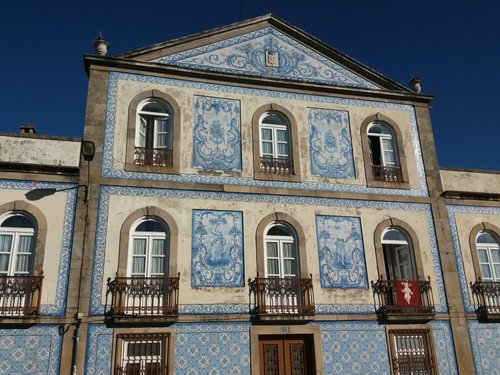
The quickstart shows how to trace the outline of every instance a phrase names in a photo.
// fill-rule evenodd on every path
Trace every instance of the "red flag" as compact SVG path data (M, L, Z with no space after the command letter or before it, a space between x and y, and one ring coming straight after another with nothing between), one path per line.
M418 281L412 280L395 280L394 284L396 299L396 305L401 307L408 306L420 306L419 285Z

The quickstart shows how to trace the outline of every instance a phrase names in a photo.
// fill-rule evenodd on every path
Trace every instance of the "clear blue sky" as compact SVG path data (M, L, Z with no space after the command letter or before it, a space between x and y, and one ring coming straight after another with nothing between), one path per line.
M446 167L500 170L499 138L500 134L500 0L454 1L405 0L401 1L255 0L230 0L206 1L196 0L134 1L41 1L3 0L0 13L0 84L1 132L17 132L19 125L29 122L34 124L40 134L81 137L83 132L87 78L84 72L82 54L93 53L92 40L101 32L109 41L111 55L266 14L273 13L363 63L398 82L406 85L413 75L423 79L423 93L435 95L431 115L440 165Z

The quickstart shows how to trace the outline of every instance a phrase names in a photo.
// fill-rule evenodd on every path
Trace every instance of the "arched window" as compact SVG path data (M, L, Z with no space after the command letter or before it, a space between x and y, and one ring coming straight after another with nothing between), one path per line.
M129 257L127 272L129 277L142 277L146 278L163 276L168 274L168 238L169 234L167 226L162 222L156 219L146 218L138 221L131 234Z
M385 230L382 235L382 244L387 275L389 280L416 280L418 279L413 248L410 237L406 232L399 228L390 227Z
M156 98L149 98L144 100L138 105L137 110L135 141L134 164L142 165L165 166L172 166L173 137L172 114L171 107L163 100Z
M263 114L260 118L259 124L260 138L260 156L261 160L260 167L261 172L265 173L280 174L293 174L293 163L290 130L290 124L287 118L280 113L271 111Z
M285 224L281 223L272 223L264 234L265 256L265 277L276 277L280 278L291 277L299 277L297 246L296 237L292 228Z
M373 122L368 125L367 132L373 176L374 180L394 182L403 182L394 131L389 125L384 122L376 121L378 122Z
M35 220L27 215L19 213L10 213L1 220L0 225L0 275L5 276L30 275L33 269L34 251L36 240L36 233L37 229Z
M476 247L478 254L478 258L481 276L484 281L500 281L500 253L499 240L495 234L484 231L480 231L476 238Z

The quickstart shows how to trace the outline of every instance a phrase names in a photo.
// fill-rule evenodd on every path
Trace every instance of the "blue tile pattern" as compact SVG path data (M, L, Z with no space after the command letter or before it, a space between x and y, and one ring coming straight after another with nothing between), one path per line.
M205 323L175 324L174 361L174 374L179 375L210 375L214 374L223 375L250 375L250 337L249 332L250 322L232 323Z
M316 218L316 228L317 236L320 282L322 288L367 288L368 286L360 218L356 217L324 216L317 215Z
M241 171L241 153L240 130L240 102L237 100L233 100L198 96L194 96L194 103L193 147L193 167L199 167L210 170Z
M370 322L357 321L347 322L340 322L328 322L320 323L323 358L323 366L324 374L348 374L353 375L358 374L369 375L390 374L387 343L385 328L374 321Z
M205 206L207 201L220 201L273 203L291 205L304 205L321 207L372 208L384 210L400 210L424 212L430 243L421 246L427 246L430 250L437 282L432 288L439 294L439 303L435 306L438 313L447 312L447 307L445 301L444 289L437 244L433 227L433 220L429 205L425 204L384 201L373 201L319 198L298 196L288 196L219 192L148 188L142 188L122 186L101 186L97 218L96 235L91 293L90 298L90 315L102 315L104 311L104 305L101 296L104 279L113 275L104 275L105 250L109 201L111 196L166 197L181 200L199 201L201 205ZM328 304L320 305L316 304L316 310L317 314L374 313L374 305L348 304ZM208 310L203 305L197 306L190 305L186 310L203 313ZM229 304L226 312L231 313L242 306ZM224 306L217 305L215 309L223 314Z
M250 186L274 188L301 189L315 191L328 191L413 196L428 196L422 156L415 114L413 106L401 104L326 96L312 95L291 92L267 90L172 79L124 73L111 72L109 76L106 109L102 172L104 177L190 183L213 184L224 184L242 186ZM150 89L152 85L161 85L163 90L168 91L170 87L181 87L196 90L212 91L215 96L223 93L268 98L269 102L275 99L284 100L293 100L331 105L336 105L369 108L375 110L393 110L406 112L408 117L419 182L419 187L410 189L398 189L376 188L355 184L349 184L325 182L291 182L256 180L252 178L203 174L184 174L148 173L125 171L122 164L113 158L113 153L117 105L118 81L132 81L142 83L145 90Z
M206 70L249 75L323 83L341 86L359 87L373 89L379 89L376 85L357 75L299 43L271 27L266 28L193 49L155 59L156 62ZM277 57L276 63L273 67L266 63L266 55L269 51Z
M448 220L449 220L452 238L452 243L455 254L456 263L460 282L462 296L466 312L475 312L475 308L469 296L469 286L468 282L474 281L476 280L467 280L465 274L464 264L462 256L462 251L460 247L459 234L455 217L455 213L463 213L475 215L480 215L484 214L489 215L500 215L500 207L469 206L449 205L447 207ZM468 237L471 233L461 233L461 235L466 235ZM477 222L478 225L481 222ZM500 221L500 216L499 217L499 223Z
M106 328L105 324L89 324L87 331L87 342L85 364L85 369L84 373L87 375L109 375L111 372L113 337L113 329Z
M192 210L192 252L191 287L205 286L236 287L244 285L243 228L243 212L231 211Z
M477 375L500 375L500 324L496 323L479 323L476 321L468 321L468 327L471 343L475 368Z
M55 375L59 374L60 357L62 340L62 336L59 335L58 326L54 325L45 325L43 326L35 326L25 329L5 329L0 331L0 374L15 375L38 374L51 375Z
M437 357L437 362L440 375L454 375L458 373L453 344L453 339L451 329L448 321L441 321L437 320L429 323L432 328L434 344Z
M316 109L308 109L309 143L311 169L311 174L322 177L345 179L355 177L349 119L348 111Z
M77 189L73 190L67 190L58 194L66 194L66 200L64 212L64 221L59 256L59 265L57 279L56 296L54 304L41 304L40 316L59 316L64 314L66 303L66 299L72 243L75 211L77 200ZM10 180L0 179L0 189L24 190L29 191L35 189L59 189L59 190L78 187L74 184L44 182L37 181L34 185L31 181Z

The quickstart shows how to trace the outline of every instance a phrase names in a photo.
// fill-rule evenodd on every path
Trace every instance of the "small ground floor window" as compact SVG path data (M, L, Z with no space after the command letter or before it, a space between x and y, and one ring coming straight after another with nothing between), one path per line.
M126 333L116 335L116 350L115 352L116 358L115 362L114 375L164 375L168 374L168 355L169 339L170 335L167 333Z
M430 329L392 329L388 330L390 351L392 371L394 375L433 375L438 374L434 352L431 331Z

